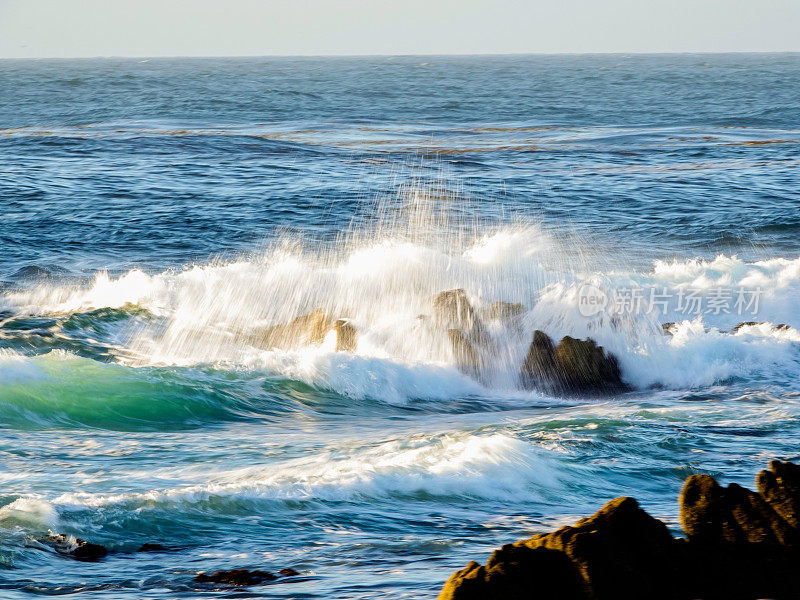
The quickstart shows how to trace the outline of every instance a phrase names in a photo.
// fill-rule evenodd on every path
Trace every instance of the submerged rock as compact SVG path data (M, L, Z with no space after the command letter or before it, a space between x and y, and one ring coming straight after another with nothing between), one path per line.
M203 583L221 583L236 586L244 586L257 585L266 581L272 581L278 578L269 571L241 569L234 569L232 570L223 570L217 571L211 574L201 573L195 577L195 581Z
M107 555L108 551L105 546L89 542L81 538L72 537L65 534L50 534L40 541L50 546L58 553L78 560L90 562L99 560Z
M170 550L161 544L157 543L152 543L148 542L141 545L137 550L137 552L165 552Z
M274 581L282 577L291 577L300 576L299 572L292 568L283 568L278 571L278 575L268 571L243 569L220 570L210 574L202 572L195 577L195 581L202 583L217 583L241 587L260 584L269 581Z
M636 599L675 600L755 600L761 598L800 599L800 579L796 576L800 565L800 511L800 465L775 461L757 476L758 493L732 483L724 489L709 475L693 475L687 479L680 497L681 520L687 539L673 539L664 524L643 511L632 498L619 498L608 503L593 516L557 531L505 546L494 552L485 566L473 562L451 576L445 584L438 600L632 600Z
M607 353L591 339L581 340L566 336L556 346L547 334L536 329L521 371L523 384L527 387L536 387L561 393L571 394L614 393L630 389L622 380L617 358Z

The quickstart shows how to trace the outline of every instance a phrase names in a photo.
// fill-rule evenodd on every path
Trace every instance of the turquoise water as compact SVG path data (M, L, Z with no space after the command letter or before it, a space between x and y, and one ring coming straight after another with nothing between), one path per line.
M326 598L433 598L449 574L472 559L483 561L494 547L570 522L618 495L631 495L675 529L678 491L686 475L700 471L748 485L767 459L798 459L800 375L800 127L800 56L756 55L445 57L318 59L0 61L0 595L11 598L61 594L92 598L192 598L233 593L192 581L197 572L227 568L298 569L302 577L250 588L247 597ZM592 336L616 355L632 392L612 397L561 398L522 388L518 372L534 328L553 335ZM427 321L436 292L462 287L479 312L498 300L523 303L526 312L513 324L486 319L492 343L478 376L460 373L443 334ZM351 319L359 334L355 353L337 352L331 334L320 344L281 350L259 346L258 331L316 309ZM588 283L609 293L657 292L669 299L663 312L626 312L615 318L582 314L579 291ZM70 561L37 541L49 531L85 537L113 551L98 563ZM705 303L699 314L679 309L677 297L690 291ZM760 301L742 312L734 304L740 292ZM165 552L135 553L144 542L164 544ZM765 323L731 332L743 320ZM712 300L730 294L719 312ZM677 322L665 336L661 323Z

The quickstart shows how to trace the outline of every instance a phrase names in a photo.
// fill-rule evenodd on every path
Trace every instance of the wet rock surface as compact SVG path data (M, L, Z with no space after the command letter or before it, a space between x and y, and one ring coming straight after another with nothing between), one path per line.
M520 373L523 386L553 393L581 396L624 392L630 389L623 381L617 359L591 339L581 340L566 336L556 345L545 332L536 330ZM493 326L520 328L525 308L521 303L498 301L476 310L463 288L441 291L431 298L431 315L420 315L421 321L433 324L434 329L447 337L453 361L461 372L480 381L485 377L485 368L492 363L492 355L500 350L489 332ZM335 348L337 352L355 352L358 344L358 331L348 318L334 318L321 309L317 309L283 324L272 326L250 336L250 342L259 347L269 349L292 349L310 345L321 345L330 331L335 331Z
M748 321L740 323L733 327L731 331L736 334L741 329L747 327L751 327L763 325L769 325L772 331L785 331L790 329L790 326L784 323L780 323L775 325L765 322Z
M759 598L800 599L800 531L798 524L800 501L800 466L775 460L757 476L757 493L735 484L723 488L709 475L693 475L687 479L680 497L681 522L687 539L674 539L663 523L647 514L633 498L619 498L606 504L600 511L574 525L505 546L494 552L485 566L473 562L449 577L438 600L494 600L539 599L590 600L661 599L665 600L728 599L755 600Z
M357 345L357 333L355 328L351 322L346 319L338 319L334 324L334 328L336 335L336 351L355 352Z
M433 314L435 322L446 330L455 329L460 330L472 344L483 345L487 342L488 336L484 325L477 312L472 305L463 289L454 289L441 292L433 299Z
M105 546L89 542L81 538L72 537L65 534L51 534L39 540L43 543L51 547L59 554L78 560L90 562L99 560L107 555L108 551Z
M319 308L308 314L302 315L285 324L270 327L253 336L252 343L260 347L270 349L274 348L287 349L294 348L305 345L317 345L322 343L327 333L333 325L328 315Z
M616 358L599 346L592 339L580 340L565 335L557 346L546 333L536 329L521 371L523 386L571 395L587 395L627 391L629 387L623 382L620 369Z
M488 320L494 320L505 321L517 317L525 312L524 304L518 302L514 303L499 301L493 303L486 307L479 313L482 318Z

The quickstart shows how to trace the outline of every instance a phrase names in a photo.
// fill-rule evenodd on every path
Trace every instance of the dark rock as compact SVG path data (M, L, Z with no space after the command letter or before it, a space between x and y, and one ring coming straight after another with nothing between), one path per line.
M549 534L541 534L524 541L502 547L491 556L485 567L472 563L449 578L438 600L480 600L491 598L507 600L535 598L582 600L595 599L633 600L673 598L676 592L680 565L676 562L675 543L664 524L650 516L631 498L619 498L608 503L595 515Z
M665 322L667 323L663 323L661 327L663 332L668 335L672 335L672 330L671 332L672 327L677 323L673 322Z
M291 568L283 568L278 571L280 575L288 577L297 576L301 574L297 571Z
M536 387L560 393L583 395L595 393L614 393L628 390L628 387L622 380L617 358L607 353L591 339L579 340L566 335L556 347L550 338L544 332L536 330L521 372L523 384L528 387Z
M203 583L221 583L236 586L244 586L257 585L266 581L271 581L276 579L275 575L267 571L242 569L235 569L231 570L223 570L217 571L211 574L201 573L195 577L195 581Z
M800 530L800 467L792 463L774 460L769 463L769 471L761 471L756 478L757 490L775 512L789 525L795 529Z
M439 596L439 600L506 600L535 598L539 600L589 600L589 596L579 571L564 553L542 547L532 548L517 544L509 544L494 552L485 566L472 562L449 578Z
M355 327L346 319L339 319L334 324L334 329L336 333L336 351L354 352L357 345L357 335Z
M627 388L622 381L617 359L612 355L608 354L591 339L579 340L566 335L556 348L554 355L556 370L560 381L568 390L581 392L618 390Z
M727 543L739 544L746 543L791 545L799 543L798 531L781 517L764 497L736 484L731 484L725 489L708 475L694 475L687 478L679 500L682 525L689 541L707 545L717 545Z
M689 541L709 545L717 545L727 543L738 544L747 543L792 545L800 541L797 530L784 520L763 497L734 483L723 489L710 475L693 475L687 479L680 496L681 523Z
M555 351L555 346L551 338L547 334L537 329L534 333L532 342L522 368L522 374L526 384L533 385L537 383L544 384L550 382L556 375L556 369L554 357Z
M708 475L693 475L687 479L680 497L681 520L688 539L673 539L664 524L646 514L632 498L619 498L606 504L598 513L571 526L499 548L484 566L473 562L450 577L439 596L440 600L527 600L531 599L606 600L656 599L661 600L752 600L771 598L779 600L800 599L800 540L797 527L800 516L800 466L773 460L769 470L758 474L758 494L734 483L724 488Z
M108 553L107 549L103 546L99 544L94 544L78 538L76 540L77 546L70 554L77 559L87 561L95 561L106 556Z
M104 557L108 554L108 550L102 545L92 543L80 538L72 538L64 534L51 534L41 540L44 543L50 546L59 554L83 561L89 562L96 561Z
M535 536L528 541L528 545L540 546L563 552L578 568L588 588L596 598L632 599L637 598L671 598L674 593L678 570L674 554L674 541L665 525L642 510L633 498L619 498L608 503L592 517L578 521L574 526L562 528L553 533Z
M441 292L434 297L433 302L434 316L441 324L448 328L454 328L467 329L471 328L477 317L473 308L466 294L463 289L453 289Z
M142 544L138 549L137 552L160 552L169 550L161 544L157 543L148 543L150 542Z

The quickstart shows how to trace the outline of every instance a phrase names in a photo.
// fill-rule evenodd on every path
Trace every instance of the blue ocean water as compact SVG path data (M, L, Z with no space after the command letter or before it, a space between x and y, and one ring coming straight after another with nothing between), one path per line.
M800 315L800 55L794 54L722 55L30 60L0 60L0 592L9 598L67 594L90 598L193 598L231 593L193 580L198 572L227 568L298 569L302 577L250 588L247 598L433 598L449 574L472 560L484 561L493 548L572 521L618 495L631 495L678 532L676 496L686 475L700 471L748 485L768 458L800 459ZM596 339L617 356L631 392L611 397L563 398L521 388L518 371L534 329ZM493 345L480 375L460 373L442 332L426 324L436 292L462 287L480 312L496 301L521 302L526 312L512 325L489 322ZM353 321L359 336L355 352L335 352L334 340L284 350L260 346L258 332L318 308ZM660 314L638 312L614 319L582 314L579 290L588 283L606 290L662 294L669 304ZM50 530L105 544L113 553L98 563L72 561L37 541ZM678 298L690 292L706 303L698 312L682 310ZM164 544L168 552L135 553L144 542ZM742 292L759 301L741 310L734 301ZM731 332L740 321L764 323Z

